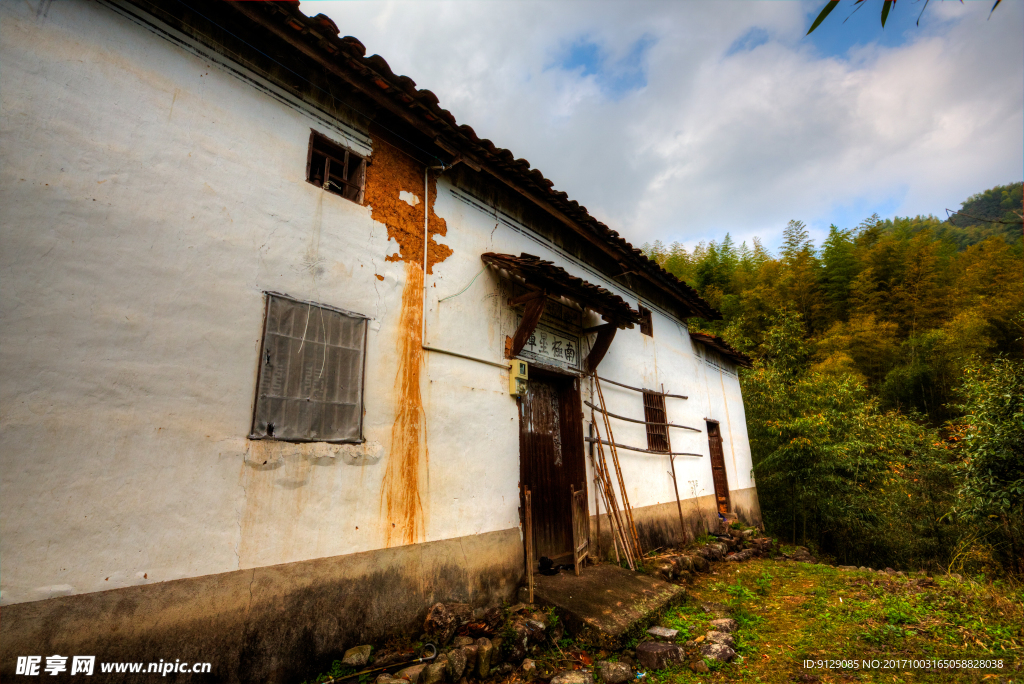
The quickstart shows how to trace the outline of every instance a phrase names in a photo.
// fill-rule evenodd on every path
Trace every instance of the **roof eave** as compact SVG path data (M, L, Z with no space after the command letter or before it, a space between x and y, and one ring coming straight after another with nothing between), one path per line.
M591 216L584 207L569 199L566 193L554 190L553 183L524 159L516 159L509 150L496 147L490 140L478 138L470 126L458 125L452 113L438 106L438 98L429 90L417 89L412 79L394 73L386 61L377 54L365 58L365 47L354 37L339 37L336 26L326 16L307 17L293 0L279 2L250 3L238 2L228 3L233 9L291 45L381 107L432 140L441 152L458 156L474 169L479 168L536 204L588 242L618 262L626 260L642 278L672 297L694 316L710 321L721 320L722 315L692 289L635 248L617 233Z

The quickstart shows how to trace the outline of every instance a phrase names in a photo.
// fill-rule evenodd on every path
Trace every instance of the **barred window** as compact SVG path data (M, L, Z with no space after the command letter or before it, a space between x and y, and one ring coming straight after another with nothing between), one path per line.
M643 397L648 447L649 451L662 452L668 452L667 426L663 424L668 422L664 395L656 392L644 390ZM660 425L651 423L661 423Z
M267 293L265 323L254 412L250 438L301 442L316 441L342 443L362 443L362 407L367 317L323 305L300 301L275 293Z

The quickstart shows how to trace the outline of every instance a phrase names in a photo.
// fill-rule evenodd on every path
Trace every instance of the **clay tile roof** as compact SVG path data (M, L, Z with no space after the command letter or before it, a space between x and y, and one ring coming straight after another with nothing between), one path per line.
M720 337L698 332L691 332L690 336L693 340L701 343L717 351L723 356L730 359L737 365L746 368L752 368L752 360L746 355L734 349Z
M300 53L321 61L336 75L383 102L395 112L402 112L447 148L457 149L462 157L487 168L495 176L511 185L522 189L568 219L593 241L611 249L624 266L648 279L675 298L690 314L709 320L720 320L722 315L692 289L634 247L617 233L590 215L585 208L559 190L525 159L517 159L509 150L497 147L489 140L479 138L471 127L458 124L452 114L439 106L437 97L429 90L417 89L411 78L394 74L385 59L379 55L365 56L365 47L354 37L323 36L315 31L327 24L319 17L306 17L295 0L275 2L227 2L228 6L250 20L267 28L290 43Z
M536 256L524 253L517 257L509 254L486 253L480 256L485 263L521 277L530 286L544 290L553 295L563 296L600 314L621 327L632 327L632 324L640 322L640 314L619 296L605 289L570 274L561 268Z

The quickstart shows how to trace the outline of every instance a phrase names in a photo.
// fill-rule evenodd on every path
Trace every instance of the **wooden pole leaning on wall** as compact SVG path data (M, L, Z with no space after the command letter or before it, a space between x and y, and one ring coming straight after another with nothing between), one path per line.
M620 511L608 470L607 462L602 449L599 443L599 452L603 485L606 503L611 513L610 520L613 524L614 536L621 548L630 569L635 570L635 564L632 553L626 539L628 534L623 521L623 516ZM600 435L599 430L595 426L596 434Z
M524 528L524 532L526 544L526 571L528 587L529 601L531 605L534 601L534 578L533 574L534 562L534 558L532 520L532 499L530 490L527 487L524 494L525 504L524 518L525 522Z
M627 532L624 526L608 471L608 467L600 440L600 433L596 423L592 422L597 436L597 441L599 461L597 461L598 472L602 482L601 490L604 497L606 508L609 512L609 519L612 529L613 544L617 541L621 546L627 562L631 570L635 570L635 563L629 545L626 541ZM618 546L616 546L616 554L618 560Z
M681 503L678 490L678 486L672 451L669 426L665 426L664 429L667 449L669 453L671 471L677 503L679 517L681 528L682 539L684 544L688 541L684 519L681 507ZM666 406L665 415L665 423L669 422ZM664 395L664 384L660 386Z
M599 490L599 480L596 467L594 463L593 448L591 448L591 461L594 472L595 498L594 502L595 506L596 524L595 557L599 560L601 557L601 548L600 543L601 533L600 510L599 499L600 495Z
M643 554L632 513L632 508L629 502L620 464L617 454L606 405L600 383L594 372L594 380L600 402L601 409L613 462L623 502L623 508L630 532L629 536L633 546L633 554L638 563L642 563Z
M607 466L600 440L600 432L594 420L594 414L592 409L591 420L591 425L598 437L597 448L597 456L593 460L595 471L595 479L599 480L598 490L602 496L608 516L611 535L616 556L617 564L621 562L618 549L624 538L620 539L624 532L619 514L618 508L607 472ZM633 568L630 558L626 556L627 564Z
M600 383L595 374L595 381L601 406L601 410L609 443L609 448L615 469L623 504L623 510L625 514L625 522L629 523L630 540L633 544L633 554L636 559L642 559L643 552L640 547L639 540L632 513L632 508L629 502L619 459L617 453L606 405Z

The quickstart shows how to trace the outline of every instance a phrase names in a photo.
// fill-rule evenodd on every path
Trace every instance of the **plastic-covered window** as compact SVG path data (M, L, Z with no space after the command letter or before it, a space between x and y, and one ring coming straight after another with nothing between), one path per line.
M268 293L255 406L250 438L300 442L317 441L341 443L362 443L362 407L366 336L368 319L364 316L325 306L296 300L274 293Z

